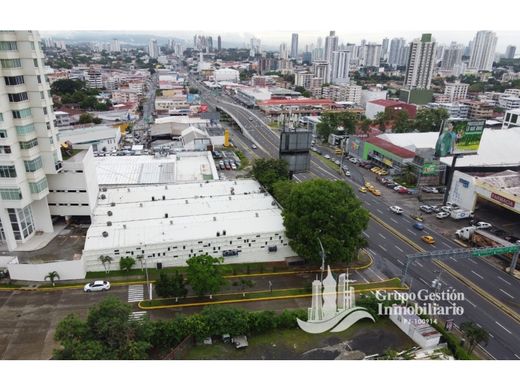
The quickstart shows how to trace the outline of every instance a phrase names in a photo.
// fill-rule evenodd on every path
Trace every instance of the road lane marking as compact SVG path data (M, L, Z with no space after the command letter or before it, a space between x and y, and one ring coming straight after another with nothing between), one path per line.
M498 289L506 295L513 299L514 299L514 297L502 289L501 290L500 288Z
M479 274L472 270L470 271L473 273L483 280L484 280L484 277L483 277Z
M440 243L446 247L446 248L451 249L451 246L450 246L444 242L442 242Z
M385 241L386 239L386 237L380 233L378 233L380 237L382 237Z
M379 245L378 245L380 248L386 252L387 251L383 246Z
M515 352L514 356L518 359L520 359L520 355L519 357Z
M367 238L371 238L370 237L367 233L363 231L363 236L364 234Z
M404 263L401 261L397 259L396 260L397 262L404 266Z
M406 230L415 236L417 236L417 234L413 231L409 229Z
M471 258L468 258L468 260L475 264L477 264L477 262Z
M491 338L495 338L495 336L493 334L489 333L489 335Z
M394 222L395 224L399 224L395 219L391 217L390 220Z
M512 334L512 332L510 331L498 322L496 321L494 322L510 334Z
M507 284L511 286L511 283L507 281L499 276L497 276L498 278Z
M396 245L394 245L396 249L397 249L401 252L404 253L404 252L401 248Z
M476 305L471 301L467 298L465 298L465 301L472 305L474 307L476 307Z
M427 286L431 285L423 279L424 278L419 277L419 280L422 282Z
M376 211L383 215L384 214L380 209L376 209Z
M450 259L456 262L458 262L458 260L457 260L452 256L448 258L450 258Z
M382 281L384 281L384 279L371 268L367 269L370 271L377 277Z
M415 262L413 263L422 268L423 268L423 265L419 262Z

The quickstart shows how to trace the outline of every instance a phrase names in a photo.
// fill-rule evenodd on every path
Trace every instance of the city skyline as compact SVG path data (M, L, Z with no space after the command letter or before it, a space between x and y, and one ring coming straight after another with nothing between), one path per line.
M280 44L286 43L290 49L292 33L298 34L298 51L303 52L306 45L316 44L318 38L324 39L333 28L328 31L257 31L235 32L211 30L117 30L89 31L67 30L56 31L43 29L40 33L43 38L54 37L62 39L83 41L104 39L108 42L115 38L121 39L118 35L137 36L141 35L148 37L132 44L141 45L149 44L144 39L156 38L169 39L181 39L188 42L192 41L194 35L199 35L222 36L222 47L226 48L231 47L244 48L248 47L251 38L261 39L263 48L270 51L279 49ZM463 31L433 30L423 29L425 30L405 30L401 31L393 30L372 32L359 30L358 32L353 32L334 30L340 45L349 43L358 44L362 41L380 43L386 38L404 38L407 43L419 37L424 33L430 33L439 46L449 46L452 41L466 45L472 40L479 29ZM492 30L496 35L497 39L496 52L500 54L505 53L508 46L520 47L520 31L508 31Z

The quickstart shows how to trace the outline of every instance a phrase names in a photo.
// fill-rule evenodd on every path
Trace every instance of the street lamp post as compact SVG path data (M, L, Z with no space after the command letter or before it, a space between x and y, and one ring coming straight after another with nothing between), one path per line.
M319 237L317 239L319 243L320 247L320 255L322 262L320 269L321 271L321 281L323 281L323 277L325 266L325 254L323 246L321 241Z

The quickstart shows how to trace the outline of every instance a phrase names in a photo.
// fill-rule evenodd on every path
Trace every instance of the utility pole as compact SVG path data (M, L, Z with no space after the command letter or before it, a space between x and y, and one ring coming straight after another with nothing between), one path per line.
M323 277L325 266L325 254L323 246L321 241L319 237L317 238L320 245L320 254L322 262L320 269L321 271L321 281L323 281Z

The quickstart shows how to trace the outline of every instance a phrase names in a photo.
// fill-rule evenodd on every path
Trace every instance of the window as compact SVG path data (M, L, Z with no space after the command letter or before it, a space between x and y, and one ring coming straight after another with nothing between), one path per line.
M11 147L9 146L2 146L4 145L0 146L0 154L10 154L11 152Z
M38 145L38 142L36 138L29 141L23 141L19 142L20 146L21 149L24 150L30 149Z
M35 46L34 42L31 41L30 43L32 51L33 50L35 50Z
M1 189L0 190L0 196L2 200L18 200L22 199L22 195L20 189L18 188L3 188Z
M43 107L43 111L44 115L47 115L48 111L46 107Z
M31 113L31 108L25 108L27 109L19 110L13 110L12 113L14 119L20 119L25 118L31 116L32 112Z
M23 135L28 134L34 131L35 131L34 124L30 123L32 124L30 124L23 126L16 126L16 131L18 135Z
M50 122L46 122L46 126L47 130L50 130L51 129L51 125Z
M52 136L48 138L50 139L49 140L50 144L54 144L54 140Z
M41 83L41 76L39 75L37 75L37 81L40 85Z
M17 85L24 84L24 76L8 76L4 77L5 84L8 86L13 86Z
M37 158L28 161L24 161L26 172L34 172L42 168L42 161L41 157L37 157Z
M8 138L7 137L7 131L5 130L0 130L0 139Z
M3 51L10 51L17 50L17 42L15 41L0 41L0 50Z
M14 233L15 239L19 240L27 238L34 230L34 223L32 214L30 206L26 206L25 208L21 209L7 209L12 228Z
M3 115L4 114L0 113L0 122L3 121Z
M8 94L9 100L11 102L19 102L28 100L28 96L26 92L22 92L20 93L12 94Z
M29 182L31 193L35 193L36 194L41 192L48 188L47 178L44 178L39 181L35 183Z
M0 166L0 177L7 178L12 178L17 177L16 172L15 166Z
M40 95L41 99L44 99L45 97L44 92L42 91L40 91Z
M19 68L21 67L21 63L20 59L0 59L0 65L5 69L15 68Z
M38 67L38 60L37 59L33 59L34 66L37 67Z

